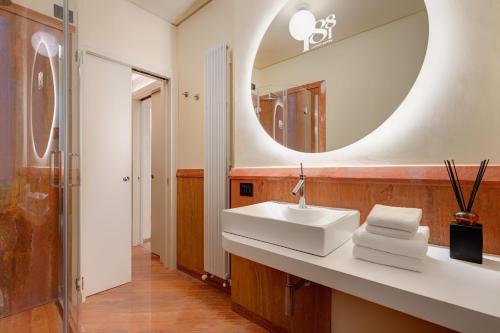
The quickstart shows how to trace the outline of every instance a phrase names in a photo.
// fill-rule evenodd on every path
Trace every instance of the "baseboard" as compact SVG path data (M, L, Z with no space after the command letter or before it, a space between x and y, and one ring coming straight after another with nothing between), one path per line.
M239 304L232 301L231 304L231 309L236 313L245 318L262 327L266 330L272 333L287 333L288 331L281 327L276 325L270 321L244 307Z
M231 295L231 286L223 287L223 284L225 281L215 276L211 278L210 277L205 280L202 279L202 274L198 272L192 270L181 265L178 265L177 268L178 270L191 276L213 287L222 291L228 295Z

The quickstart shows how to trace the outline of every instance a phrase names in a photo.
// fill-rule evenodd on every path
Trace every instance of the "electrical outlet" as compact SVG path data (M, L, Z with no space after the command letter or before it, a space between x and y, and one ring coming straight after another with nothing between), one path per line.
M240 183L240 196L253 197L253 183Z

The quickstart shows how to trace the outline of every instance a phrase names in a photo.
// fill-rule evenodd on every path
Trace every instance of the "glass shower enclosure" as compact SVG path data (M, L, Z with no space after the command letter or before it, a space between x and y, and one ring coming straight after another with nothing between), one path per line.
M297 151L306 152L318 152L318 121L317 96L313 96L310 90L303 87L289 84L285 85L271 85L258 87L253 92L253 100L255 112L261 124L266 132L276 141L284 146Z
M78 110L75 96L76 90L71 88L74 77L72 69L75 65L72 56L76 34L75 17L70 24L67 0L59 4L42 0L0 0L0 332L23 331L24 327L34 330L48 328L50 332L67 332L72 318L72 305L77 305L77 286L72 277L78 276L77 254L78 230L78 135Z

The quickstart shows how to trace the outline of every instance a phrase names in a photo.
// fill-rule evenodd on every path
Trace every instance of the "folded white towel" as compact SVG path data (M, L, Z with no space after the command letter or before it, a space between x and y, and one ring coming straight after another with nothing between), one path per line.
M402 239L410 239L414 237L416 233L409 232L402 230L388 228L371 225L367 224L366 226L366 230L370 233L390 237Z
M395 267L418 272L422 272L424 265L424 259L411 258L409 257L398 255L376 250L356 245L353 248L353 256L358 259L360 259L374 263Z
M373 208L365 221L370 225L406 231L412 233L416 233L422 217L422 210L417 208L392 207L377 204Z
M428 249L429 229L428 227L419 227L417 232L414 237L408 240L388 237L370 233L366 229L366 223L355 231L352 239L355 244L361 246L398 255L421 259L425 257Z

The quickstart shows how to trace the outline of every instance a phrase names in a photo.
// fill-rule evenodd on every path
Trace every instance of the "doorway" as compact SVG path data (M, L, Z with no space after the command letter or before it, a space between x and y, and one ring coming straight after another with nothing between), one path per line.
M162 259L162 251L164 247L164 236L166 215L165 204L166 190L165 127L165 114L161 89L162 85L161 80L134 71L132 75L132 119L133 145L132 152L133 166L132 225L132 246L143 246Z
M169 147L170 109L167 101L170 97L168 80L137 71L131 66L86 50L81 66L82 112L82 168L81 249L82 299L109 289L131 282L132 260L132 247L146 245L162 262L166 263L166 243L169 221L168 217L170 202L168 183L170 152Z

